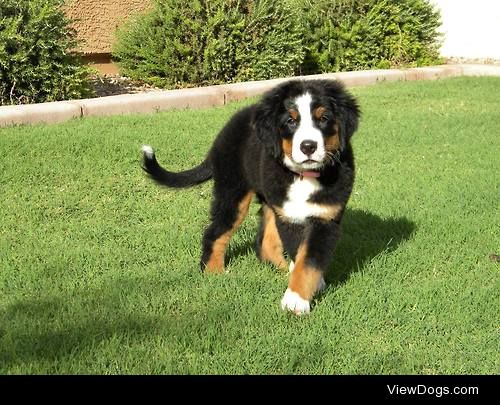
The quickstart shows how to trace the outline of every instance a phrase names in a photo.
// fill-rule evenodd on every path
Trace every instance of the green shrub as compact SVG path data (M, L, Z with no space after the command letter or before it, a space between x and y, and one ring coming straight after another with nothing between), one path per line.
M440 62L438 49L440 18L439 14L427 0L288 0L304 13L303 27L305 44L307 50L302 69L303 73L310 73L396 67L429 65Z
M267 79L279 76L289 76L295 74L303 59L302 32L297 13L283 0L196 0L189 2L182 0L155 0L154 9L131 20L118 30L113 55L125 75L144 82L165 87L184 87L202 84L213 84L254 79Z
M90 95L90 86L88 81L89 69L80 63L79 58L70 51L76 47L74 30L70 28L69 21L61 10L62 0L0 0L0 105L52 101L84 97Z
M296 10L289 6L286 1L278 0L262 0L248 3L253 3L251 11L246 14L244 35L237 50L237 58L238 72L236 76L236 81L247 80L260 80L292 76L298 73L305 54L305 50L303 42L303 34L299 15Z

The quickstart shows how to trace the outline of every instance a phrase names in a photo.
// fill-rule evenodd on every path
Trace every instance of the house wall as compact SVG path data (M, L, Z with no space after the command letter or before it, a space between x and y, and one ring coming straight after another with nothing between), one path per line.
M441 31L444 35L441 51L442 56L450 58L459 58L487 60L489 59L500 60L500 0L432 0L430 1L440 9L442 18L442 24Z
M68 0L65 6L65 12L74 22L74 26L77 32L77 36L81 43L80 50L85 54L107 54L111 53L114 36L117 27L124 22L127 18L136 13L144 10L151 6L150 0Z

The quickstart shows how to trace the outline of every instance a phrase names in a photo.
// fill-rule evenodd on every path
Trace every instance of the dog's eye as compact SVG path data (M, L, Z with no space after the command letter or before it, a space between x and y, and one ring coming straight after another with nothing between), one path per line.
M291 117L289 117L287 121L286 120L287 125L291 127L291 128L295 128L297 124L297 122Z
M319 120L322 123L327 123L328 121L328 116L324 115L322 115Z

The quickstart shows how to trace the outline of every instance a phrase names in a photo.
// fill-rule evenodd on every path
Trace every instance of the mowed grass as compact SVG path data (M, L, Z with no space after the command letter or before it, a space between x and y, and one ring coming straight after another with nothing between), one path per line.
M343 232L330 273L328 290L316 299L311 315L299 317L283 312L278 305L287 283L287 275L257 260L252 250L257 226L257 203L230 244L226 274L218 276L200 274L198 267L202 232L207 223L212 183L181 191L159 188L144 176L140 167L140 144L154 145L161 163L174 171L192 167L201 161L220 128L243 103L222 108L72 121L64 124L0 129L0 370L2 374L34 373L163 374L488 374L499 373L499 265L488 257L500 253L499 222L500 78L457 78L430 82L391 83L351 90L359 99L363 112L360 128L353 140L357 165L357 180L343 223Z

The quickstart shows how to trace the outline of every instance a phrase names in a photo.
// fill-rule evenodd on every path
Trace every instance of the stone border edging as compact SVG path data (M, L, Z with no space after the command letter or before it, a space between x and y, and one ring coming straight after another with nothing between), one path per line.
M0 106L0 127L23 124L48 123L62 122L70 119L91 116L105 116L132 113L150 113L174 109L197 108L205 108L224 105L230 102L260 95L278 84L291 79L333 79L340 80L350 87L370 85L385 81L430 80L441 78L459 76L500 76L500 66L490 65L455 64L437 66L403 69L356 71L322 74L316 75L229 84L176 90L169 90L145 93L110 96L95 98L25 105Z

